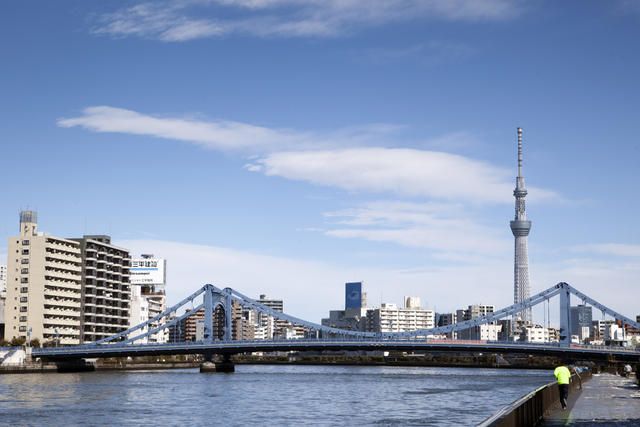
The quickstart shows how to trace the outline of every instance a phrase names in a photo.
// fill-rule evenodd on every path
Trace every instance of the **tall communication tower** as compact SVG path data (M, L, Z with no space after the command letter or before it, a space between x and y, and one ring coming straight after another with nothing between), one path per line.
M510 222L510 227L515 238L514 271L514 303L519 303L530 297L530 291L528 261L528 248L527 237L529 234L531 226L531 221L527 220L525 202L525 198L527 194L524 177L522 173L522 165L523 161L522 150L522 128L517 128L518 144L518 174L516 180L516 186L513 193L515 198L515 219ZM532 320L531 309L528 308L519 313L518 319L526 324L530 324Z

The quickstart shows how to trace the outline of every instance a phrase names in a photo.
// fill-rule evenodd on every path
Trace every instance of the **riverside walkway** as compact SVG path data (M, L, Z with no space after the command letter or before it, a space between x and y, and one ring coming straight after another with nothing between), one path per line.
M600 427L607 426L640 426L640 389L636 383L635 375L632 379L609 374L596 374L588 381L584 382L582 391L571 393L567 410L555 409L545 416L542 426L576 426L583 427L596 426Z

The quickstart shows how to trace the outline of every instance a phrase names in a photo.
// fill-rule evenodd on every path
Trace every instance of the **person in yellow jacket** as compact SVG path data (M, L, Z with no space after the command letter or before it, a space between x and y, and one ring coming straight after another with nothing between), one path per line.
M563 365L556 367L554 371L554 376L556 377L559 388L560 400L563 410L566 409L569 390L569 386L572 372L567 366ZM581 381L581 379L577 371L573 370L576 374Z

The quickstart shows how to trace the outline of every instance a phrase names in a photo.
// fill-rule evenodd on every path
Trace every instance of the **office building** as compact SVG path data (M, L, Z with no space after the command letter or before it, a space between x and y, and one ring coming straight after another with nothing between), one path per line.
M464 340L480 340L497 341L502 330L502 326L496 322L490 322L492 323L477 326L458 331L457 335L457 339ZM471 320L483 316L485 316L495 311L495 305L490 305L477 304L475 305L469 305L467 309L463 309L457 310L456 315L457 321L459 322Z
M457 323L457 313L436 313L436 327L448 326ZM457 332L450 332L445 334L440 334L449 339L457 339Z
M19 235L9 238L8 244L7 277L7 295L5 311L5 339L18 338L29 340L37 339L42 343L65 345L76 345L81 343L82 276L82 261L80 245L77 241L52 236L37 231L37 213L33 211L22 211L20 215L20 230Z
M592 321L592 306L579 305L570 307L571 335L577 337L578 342L583 342L590 339L591 335Z
M363 282L347 282L345 285L345 303L344 310L330 310L328 318L321 319L321 324L324 326L340 329L359 331L366 331L366 317L367 309L366 294L363 290Z
M522 128L517 128L518 144L518 174L516 180L516 186L513 194L515 198L515 218L509 224L515 239L514 262L514 303L520 303L530 296L529 274L528 263L528 245L527 241L531 226L531 221L527 220L525 201L527 193L525 185L525 181L522 171L523 156L522 153ZM532 320L531 309L527 308L519 313L516 320L524 324L530 324Z
M145 321L155 317L166 310L166 259L155 258L153 254L142 254L140 258L134 258L131 260L130 277L131 288L139 288L140 292L136 293L140 295L138 298L145 299L147 308ZM152 343L163 343L169 341L169 329L164 329L150 336L148 341ZM159 326L160 321L156 321L149 326L152 328ZM133 317L138 318L142 318L141 313L136 313ZM135 307L143 308L145 304L140 304ZM137 324L132 324L129 326L134 326Z

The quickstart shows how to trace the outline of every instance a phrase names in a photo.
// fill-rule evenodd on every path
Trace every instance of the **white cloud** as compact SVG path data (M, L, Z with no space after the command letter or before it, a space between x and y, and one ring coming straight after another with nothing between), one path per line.
M291 37L330 37L345 34L356 29L383 25L393 22L417 20L468 21L495 21L511 19L520 13L520 8L514 0L398 0L375 1L362 0L176 0L172 1L144 2L103 15L93 31L99 34L106 34L117 37L135 36L171 42L176 42L228 34L246 34L262 37L286 36Z
M511 258L499 259L479 264L445 267L428 267L395 269L379 267L343 266L317 261L272 256L220 247L155 240L131 240L118 243L136 253L153 253L168 259L168 283L167 290L169 303L174 303L193 292L205 283L211 283L219 287L231 287L251 297L256 297L262 294L284 299L286 312L315 322L328 314L328 310L341 308L344 300L344 282L363 279L370 306L377 306L381 302L393 302L401 304L403 295L420 296L424 305L445 312L477 303L494 304L499 308L512 304L512 275ZM618 264L604 263L593 268L590 260L560 261L553 264L533 264L532 295L561 281L565 281L604 304L629 316L635 316L638 310L636 298L620 298L619 295L636 295L639 266L630 264L621 269Z
M78 117L59 119L57 123L62 127L80 127L97 132L111 132L144 135L193 143L209 148L226 151L231 150L249 150L253 152L261 152L268 151L277 147L282 148L296 146L303 147L309 143L321 143L311 135L284 129L273 129L244 123L225 120L205 121L187 118L159 117L143 114L130 110L105 106L94 106L83 109L83 115Z
M362 147L358 148L327 150L276 152L252 162L247 168L252 171L260 171L268 176L278 176L294 180L306 181L317 185L332 186L351 191L362 191L380 193L391 193L403 196L422 197L469 202L495 202L500 203L513 202L512 194L513 186L512 171L496 167L484 162L453 154L442 152L411 149ZM552 191L531 188L529 193L540 199L558 197Z
M206 148L224 151L243 151L253 155L270 151L292 149L300 150L327 147L380 144L390 136L402 128L396 125L378 123L349 127L326 133L307 132L288 129L280 129L227 120L203 120L186 117L168 117L148 115L131 110L107 106L92 106L84 109L79 117L62 118L57 121L58 126L67 128L79 127L96 132L107 132L149 136L192 143Z
M453 259L466 263L484 261L489 257L507 254L513 242L500 237L504 235L504 231L493 229L473 220L473 214L459 204L433 203L416 203L386 201L369 203L358 208L324 214L331 219L338 219L339 228L328 229L325 233L330 236L342 238L360 238L372 241L390 242L406 246L433 250L440 259Z
M606 244L594 244L574 246L572 249L577 252L583 252L622 257L640 257L640 245L634 244L604 243Z

